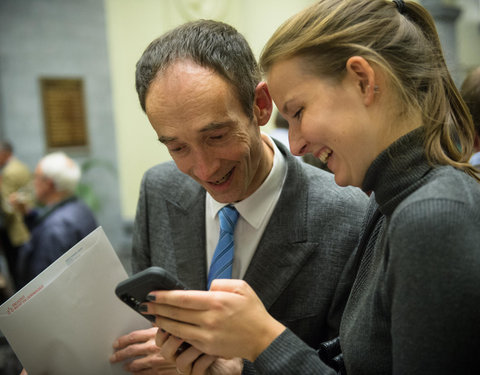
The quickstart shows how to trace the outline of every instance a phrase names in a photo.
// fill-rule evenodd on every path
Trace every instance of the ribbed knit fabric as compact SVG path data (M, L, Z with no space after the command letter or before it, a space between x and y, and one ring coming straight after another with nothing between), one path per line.
M378 221L368 242L341 322L340 338L347 374L409 374L479 374L478 361L480 353L480 184L464 173L449 166L432 166L426 161L423 150L423 131L418 129L398 140L378 156L367 171L363 186L364 191L372 191L368 216L378 208L383 215ZM324 366L314 354L306 350L291 332L286 331L255 362L256 368L264 374L294 374L297 368L301 374L327 374Z
M400 139L379 155L367 172L363 187L364 191L373 191L370 210L377 206L384 216L378 223L365 251L341 324L341 343L348 374L428 374L479 373L472 365L480 353L480 229L480 186L474 179L451 167L431 167L424 156L422 130L418 129Z
M255 369L257 374L306 375L311 374L332 375L336 375L336 372L318 360L317 352L303 343L298 337L289 330L285 330L269 347L268 350L263 352L255 362ZM297 361L298 358L303 359L313 359L314 366L312 366L312 361L306 360ZM241 374L254 374L251 372L244 372Z

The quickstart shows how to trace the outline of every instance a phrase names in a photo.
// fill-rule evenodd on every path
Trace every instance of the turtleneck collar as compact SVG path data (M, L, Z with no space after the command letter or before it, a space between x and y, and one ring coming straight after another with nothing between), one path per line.
M368 169L362 186L362 190L366 191L373 191L375 199L383 215L390 215L400 202L413 191L423 184L421 181L429 171L434 168L428 163L425 155L423 146L424 140L424 131L422 126L405 135L400 138L379 154Z

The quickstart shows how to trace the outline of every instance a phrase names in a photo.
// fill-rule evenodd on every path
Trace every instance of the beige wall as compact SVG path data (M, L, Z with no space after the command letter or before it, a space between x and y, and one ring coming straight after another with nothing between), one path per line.
M135 64L150 41L170 29L190 19L199 18L213 18L229 23L238 29L248 40L257 57L268 38L283 20L313 2L313 0L282 1L274 0L210 0L105 0L109 49L112 80L114 116L116 131L122 213L125 218L132 218L135 212L140 181L143 174L148 168L160 162L171 159L166 150L157 140L156 136L139 104L135 90L134 76Z
M480 66L480 0L456 0L455 5L462 7L462 12L457 23L457 51L461 70L463 74L461 78L463 79L464 73L476 66Z
M134 85L135 64L148 43L161 34L177 25L196 18L213 18L232 24L246 37L257 57L266 41L273 32L286 18L315 1L314 0L143 0L105 0L108 40L113 90L114 119L115 123L122 207L122 213L125 218L133 218L135 211L141 177L148 168L160 162L170 159L166 149L156 140L156 136L138 102ZM466 8L461 16L457 25L457 44L458 61L462 74L472 66L480 64L480 11L477 9L480 5L476 0L438 0L452 3Z

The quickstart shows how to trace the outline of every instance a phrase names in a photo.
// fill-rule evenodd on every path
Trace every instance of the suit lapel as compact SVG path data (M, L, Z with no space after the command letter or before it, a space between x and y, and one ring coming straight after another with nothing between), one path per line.
M279 242L262 249L261 253L256 253L252 260L245 276L245 280L255 291L264 304L268 310L303 266L315 249L316 244L300 243L302 244L282 243Z
M191 289L197 289L204 290L206 286L205 221L205 191L195 182L191 179L191 184L188 188L176 202L169 202L169 206L168 210L171 226L171 236L175 252L177 267L177 276Z
M267 308L272 305L315 250L318 244L307 242L307 203L308 193L305 187L307 182L303 175L299 161L285 151L284 145L275 142L287 161L287 177L278 202L245 275L244 279L249 283L259 296ZM205 212L205 190L192 180L182 182L183 186L177 186L175 198L170 200L169 211L171 226L171 233L177 260L177 275L190 289L206 290L206 263Z
M278 147L284 155L287 163L287 176L279 200L248 268L244 278L260 297L267 309L272 305L315 250L318 244L307 242L307 214L308 192L305 186L307 182L303 175L299 162L286 152L284 147L276 142Z

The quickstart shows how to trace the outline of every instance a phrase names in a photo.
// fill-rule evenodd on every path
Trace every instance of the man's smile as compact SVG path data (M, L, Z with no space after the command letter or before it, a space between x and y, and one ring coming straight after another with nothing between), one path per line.
M232 174L235 168L232 168L228 173L218 180L217 180L214 182L209 182L214 185L219 185L227 181Z

